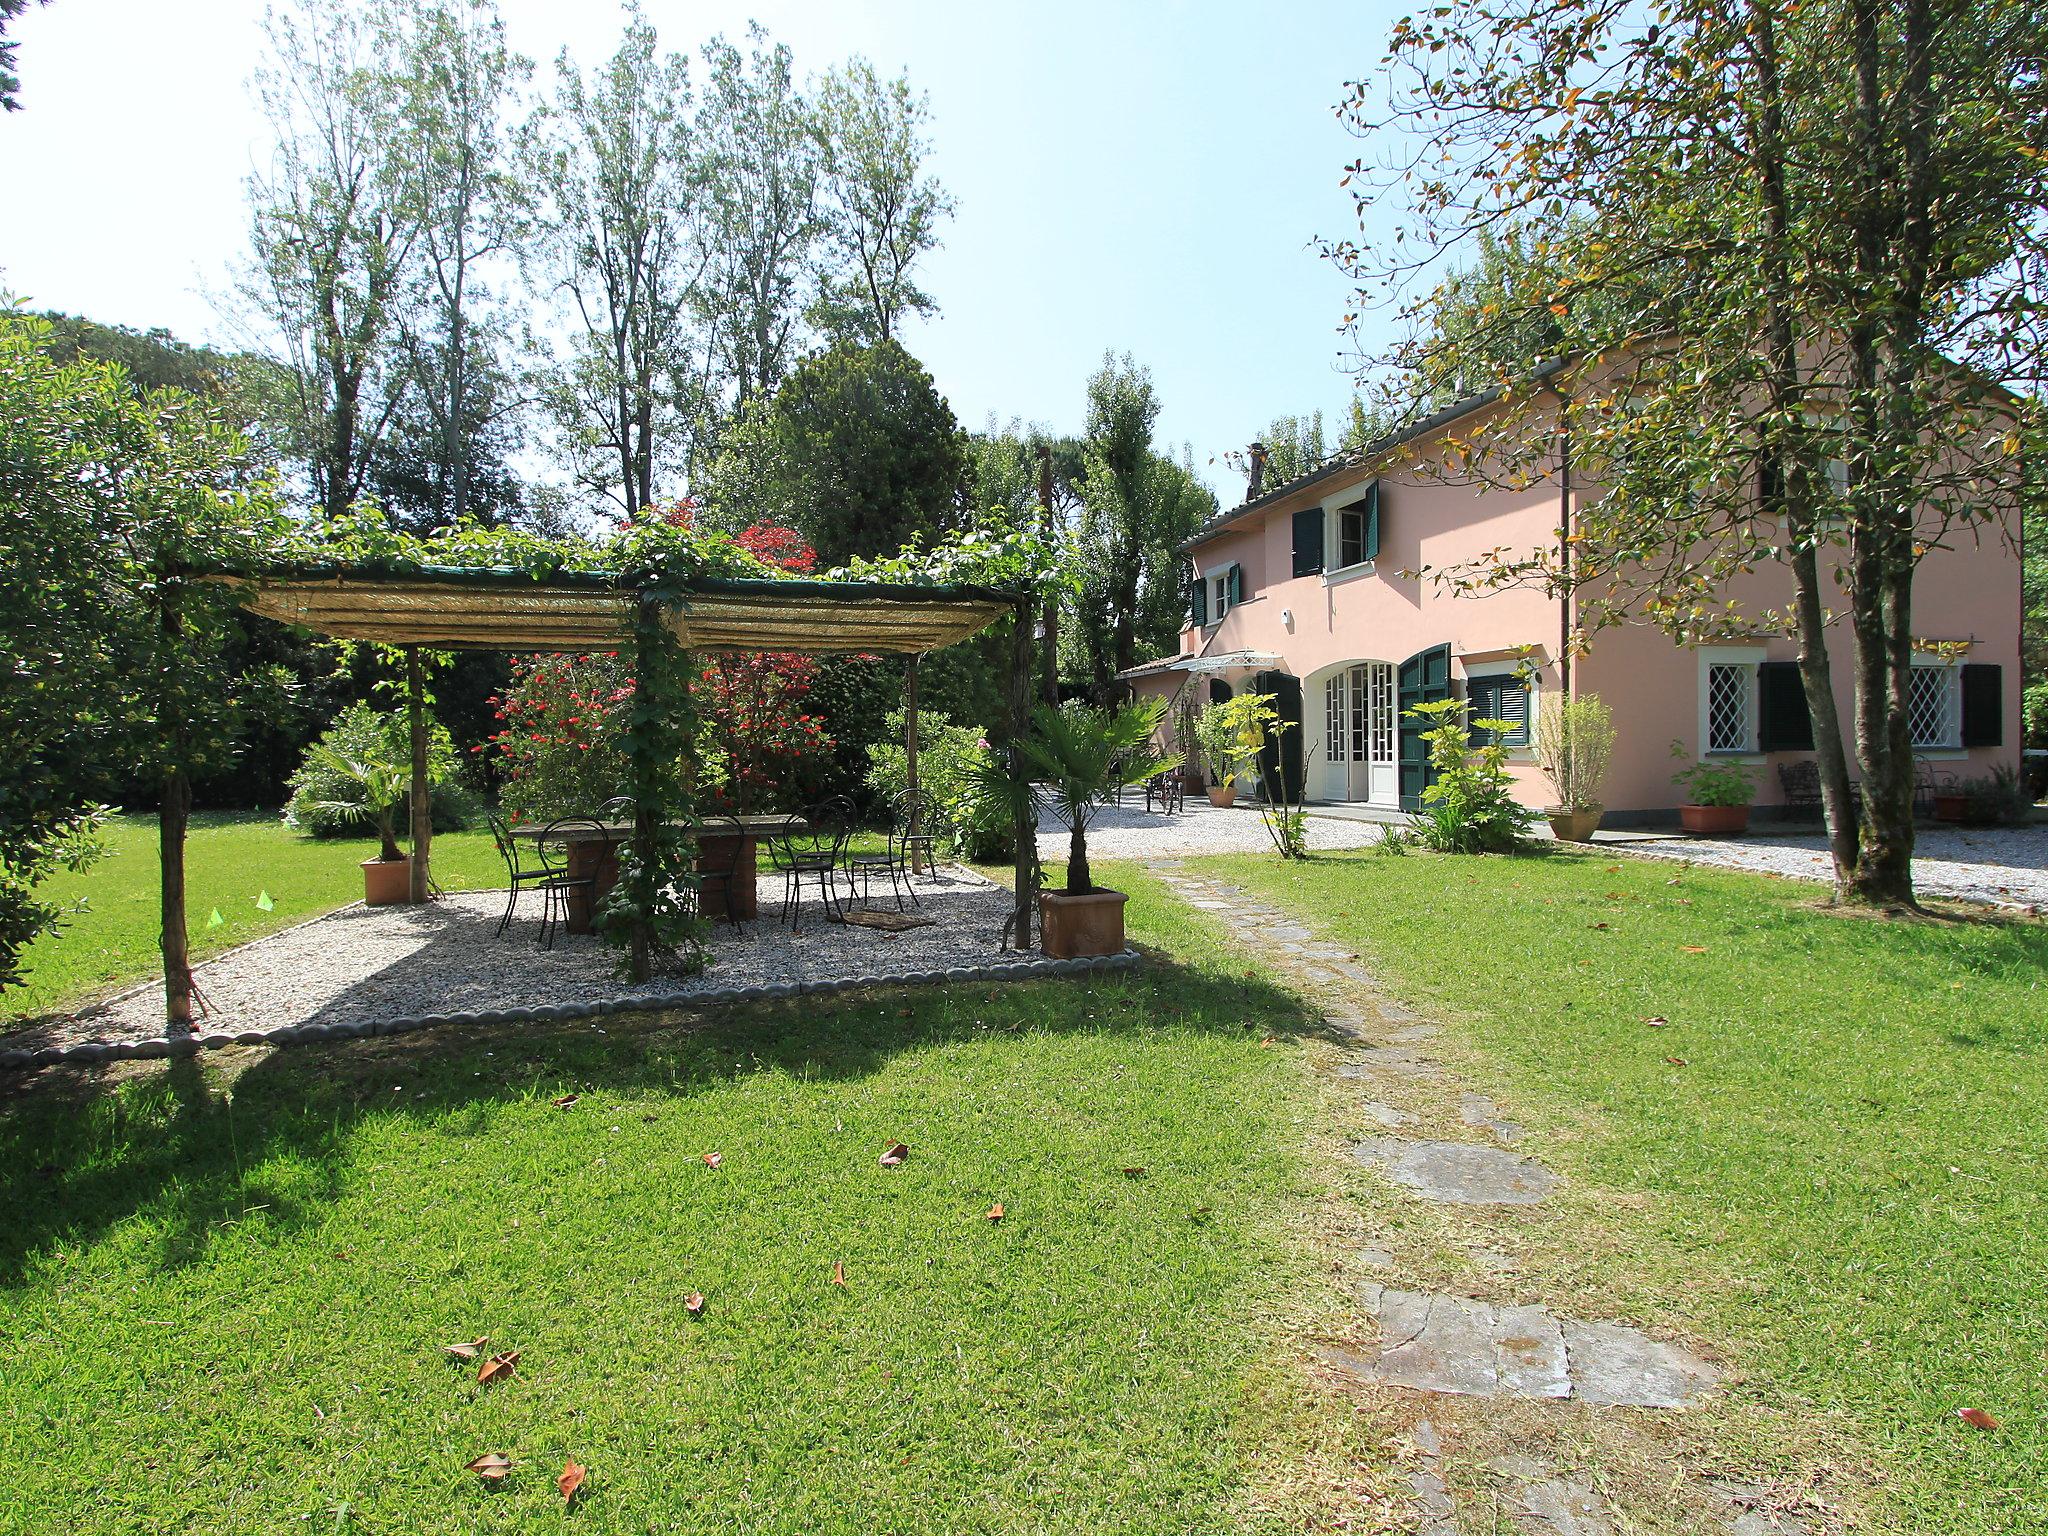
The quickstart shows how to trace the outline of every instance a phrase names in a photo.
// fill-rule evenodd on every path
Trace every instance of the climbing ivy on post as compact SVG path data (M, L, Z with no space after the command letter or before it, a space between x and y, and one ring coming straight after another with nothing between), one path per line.
M702 940L706 930L695 899L694 838L689 828L693 810L686 765L696 730L689 683L692 657L664 616L662 591L658 588L639 592L634 631L635 684L626 733L628 780L635 807L635 830L621 857L619 878L596 912L596 925L606 942L625 947L627 975L636 982L650 979L657 954L679 969L695 970L703 965Z

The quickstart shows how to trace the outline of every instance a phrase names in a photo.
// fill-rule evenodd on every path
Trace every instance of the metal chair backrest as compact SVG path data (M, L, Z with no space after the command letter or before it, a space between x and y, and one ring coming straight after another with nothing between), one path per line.
M544 826L537 839L536 846L542 865L553 875L565 874L567 867L566 838L560 834L584 833L602 841L607 840L603 824L588 816L566 816L555 819ZM548 854L551 844L561 849L562 861L558 863Z
M698 851L695 863L699 878L721 878L730 880L737 870L745 833L743 825L734 818L726 816L710 816L701 819L697 825Z
M892 817L889 835L891 852L902 856L914 842L929 847L932 835L932 800L923 790L911 789L898 794L892 802Z
M853 830L854 812L850 800L841 796L828 799L805 813L806 830L788 833L788 845L798 853L813 858L828 855L835 863L844 850Z
M509 826L495 810L487 809L487 819L496 847L507 866L509 877L515 880L521 876L532 872L532 868L522 863L520 845L512 838Z
M603 823L621 822L634 820L637 813L637 802L630 795L619 795L607 800L600 805L596 814L597 820Z

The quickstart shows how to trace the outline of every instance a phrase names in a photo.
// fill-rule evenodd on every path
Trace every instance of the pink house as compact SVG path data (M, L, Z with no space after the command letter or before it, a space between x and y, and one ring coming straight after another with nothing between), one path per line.
M1613 708L1619 739L1604 793L1610 826L1675 821L1672 740L1699 757L1739 759L1756 767L1758 807L1786 805L1778 768L1810 759L1811 730L1791 639L1774 637L1741 644L1682 646L1651 625L1609 628L1595 635L1589 655L1565 658L1569 600L1530 588L1462 596L1410 571L1454 567L1490 549L1552 547L1596 488L1558 474L1515 491L1446 476L1444 434L1469 435L1492 401L1484 396L1444 411L1405 432L1249 498L1212 521L1183 547L1194 574L1191 610L1177 653L1122 674L1136 693L1203 702L1249 686L1272 694L1284 717L1301 721L1265 774L1298 774L1307 800L1414 810L1428 775L1420 729L1402 713L1414 703L1451 696L1471 699L1475 714L1524 721L1513 763L1520 799L1539 808L1554 798L1526 744L1547 699L1596 692ZM1912 731L1928 776L1972 776L2019 760L2021 565L2012 537L1988 524L1923 562L1914 591L1916 640L1926 643L1913 671ZM1789 605L1790 573L1766 565L1733 593L1750 610ZM1846 631L1834 653L1842 719L1852 721Z

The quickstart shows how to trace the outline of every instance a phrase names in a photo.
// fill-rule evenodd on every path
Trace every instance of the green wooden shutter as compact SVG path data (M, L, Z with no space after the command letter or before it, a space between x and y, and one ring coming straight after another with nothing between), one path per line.
M1965 664L1961 669L1961 737L1964 748L1998 746L2003 744L2002 666L1995 664Z
M1370 486L1363 504L1364 522L1364 540L1363 559L1367 561L1377 560L1381 545L1381 482L1375 479Z
M1321 573L1325 567L1325 513L1323 508L1316 507L1294 513L1292 523L1293 550L1292 575L1298 577Z
M1190 590L1190 616L1193 626L1198 628L1206 626L1208 622L1208 590L1206 578L1197 572L1192 578Z
M1501 744L1521 749L1529 744L1530 698L1526 683L1510 675L1494 675L1467 680L1468 722L1484 719L1497 719L1511 722L1513 728L1501 735Z
M1235 606L1243 602L1243 574L1241 565L1233 564L1228 568L1228 596L1230 605Z
M1812 724L1798 662L1792 661L1765 661L1758 666L1759 708L1758 747L1764 752L1813 750L1814 745Z

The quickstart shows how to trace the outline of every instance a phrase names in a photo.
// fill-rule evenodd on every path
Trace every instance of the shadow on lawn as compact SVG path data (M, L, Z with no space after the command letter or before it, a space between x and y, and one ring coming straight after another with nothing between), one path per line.
M375 1118L471 1111L459 1134L489 1135L494 1104L577 1093L688 1095L705 1086L764 1070L833 1081L871 1075L902 1051L1017 1033L1196 1030L1242 1038L1325 1034L1326 1026L1293 995L1259 978L1188 969L1157 959L1142 971L1058 980L856 992L821 999L513 1026L460 1028L279 1049L239 1048L166 1062L49 1071L0 1085L0 1192L11 1217L0 1232L0 1286L18 1285L33 1261L53 1248L89 1245L124 1220L143 1214L164 1224L160 1264L171 1269L203 1258L211 1230L261 1205L266 1224L289 1230L316 1219L350 1176L348 1147L358 1122ZM292 1169L289 1191L243 1175L276 1159Z

